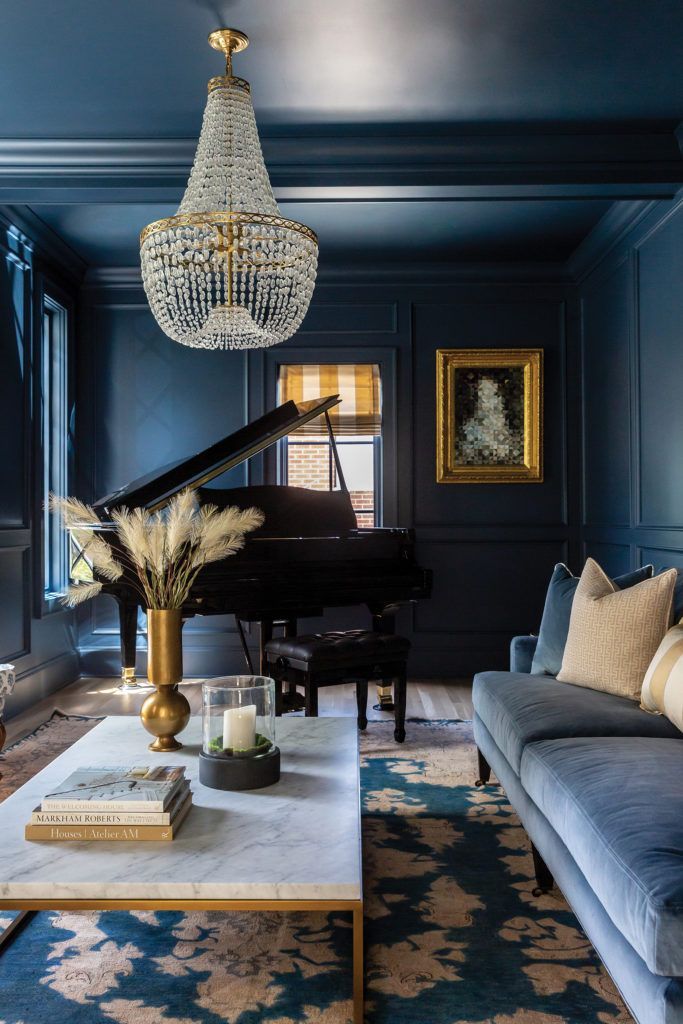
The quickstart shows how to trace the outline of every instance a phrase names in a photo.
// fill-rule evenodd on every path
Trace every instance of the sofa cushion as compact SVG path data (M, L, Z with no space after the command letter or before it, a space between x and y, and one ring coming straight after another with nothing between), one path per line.
M520 777L523 787L563 841L608 915L654 974L665 976L683 976L683 790L680 781L683 770L683 744L678 740L615 736L599 738L576 738L533 743L524 750Z
M683 732L683 624L679 623L670 629L662 641L646 673L641 694L641 706L653 713L665 714Z
M560 670L568 634L573 601L579 581L563 563L557 563L554 568L547 591L542 617L537 646L533 656L531 672L535 674L547 674L556 676ZM614 583L619 590L626 589L652 577L654 567L649 564L641 568L614 579Z
M679 567L675 567L677 572L677 578L674 590L673 606L673 614L674 622L679 622L683 617L683 570ZM655 567L654 571L657 575L667 571L673 567L660 565Z
M618 590L596 562L588 557L581 576L572 607L569 632L558 679L639 701L646 671L661 641L671 624L676 573L674 569L625 590Z
M522 753L526 745L539 740L578 736L638 736L676 738L682 740L683 736L670 721L662 716L653 716L628 699L558 681L550 677L504 672L484 672L475 676L473 691L474 708L515 772L519 775Z

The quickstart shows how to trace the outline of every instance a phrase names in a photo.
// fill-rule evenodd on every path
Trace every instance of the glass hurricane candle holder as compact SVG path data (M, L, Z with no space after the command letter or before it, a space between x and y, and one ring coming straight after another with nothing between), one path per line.
M276 701L274 680L268 677L245 675L220 677L202 685L202 712L203 726L199 776L200 782L211 788L226 790L245 790L261 788L274 784L280 778L280 753L275 743L275 719Z

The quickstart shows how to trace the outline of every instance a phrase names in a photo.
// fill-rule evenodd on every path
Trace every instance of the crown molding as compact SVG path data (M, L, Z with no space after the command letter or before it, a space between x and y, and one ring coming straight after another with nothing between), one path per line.
M572 280L579 283L592 273L595 268L613 248L648 215L659 205L654 201L636 201L615 203L603 216L567 260L566 269Z
M272 182L281 199L326 201L358 198L352 190L432 189L430 198L515 197L555 188L560 195L612 195L616 198L670 197L683 180L683 156L674 122L648 122L617 125L493 126L476 130L471 126L443 126L427 135L423 126L401 128L383 126L351 134L342 125L262 135L262 148ZM158 201L176 201L187 180L196 148L196 139L0 139L0 198L7 202L58 201L58 195L75 201L144 201L153 197ZM320 189L342 189L342 195L322 195ZM428 198L422 193L407 198ZM448 189L460 189L459 197Z
M142 279L140 266L130 266L126 267L88 267L82 285L85 289L106 287L107 288L121 288L142 287Z
M477 263L397 263L366 264L331 264L318 268L317 283L323 285L347 285L352 283L362 285L381 284L385 285L410 283L422 285L452 284L473 282L512 283L568 283L570 279L562 262ZM87 270L82 286L87 289L110 288L142 288L142 281L139 266L126 267L94 267Z
M37 256L59 268L59 270L76 284L82 282L86 274L87 264L64 240L27 207L0 206L0 218L13 233L19 238L23 245Z

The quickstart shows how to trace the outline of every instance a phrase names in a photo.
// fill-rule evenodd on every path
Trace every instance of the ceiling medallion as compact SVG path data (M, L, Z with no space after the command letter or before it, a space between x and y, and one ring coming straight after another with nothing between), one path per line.
M315 284L318 252L317 236L310 228L281 216L265 167L248 82L232 74L232 55L248 46L248 37L235 29L221 28L209 34L209 44L226 55L226 74L211 78L198 146L186 191L175 216L151 223L140 234L142 279L149 304L160 327L171 338L187 346L209 349L242 349L270 347L289 338L299 327L307 311Z

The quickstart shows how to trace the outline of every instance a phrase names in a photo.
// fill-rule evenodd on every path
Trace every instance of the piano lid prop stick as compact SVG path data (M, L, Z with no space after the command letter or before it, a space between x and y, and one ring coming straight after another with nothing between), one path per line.
M251 704L224 710L223 733L223 750L250 750L256 745L256 705Z

